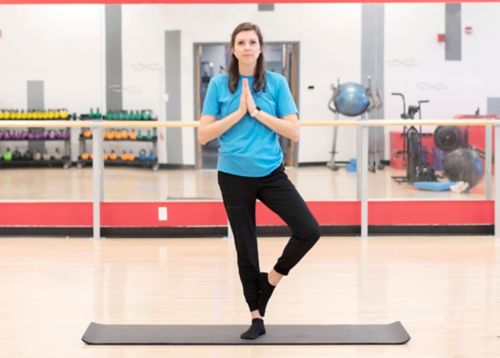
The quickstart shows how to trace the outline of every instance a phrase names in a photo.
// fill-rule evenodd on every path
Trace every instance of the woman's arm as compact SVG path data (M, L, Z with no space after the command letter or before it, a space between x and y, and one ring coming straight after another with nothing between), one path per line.
M300 136L300 128L297 115L293 114L285 115L282 120L261 110L258 111L250 90L248 83L244 83L243 91L247 99L247 107L250 114L256 119L274 131L283 136L290 139L295 142L297 142Z
M238 109L221 120L216 120L216 117L208 115L203 115L200 117L200 121L198 129L198 141L203 145L223 134L245 116L247 112L247 100L245 91L242 91L242 94L240 98L240 105ZM247 79L243 79L243 86L248 86L248 82Z
M257 111L254 118L255 118L265 125L279 134L295 142L299 141L300 133L300 128L298 118L296 114L292 114L284 116L282 120L269 114L261 110L262 111Z
M240 120L246 113L246 111L244 112L240 108L226 117L220 120L216 120L216 117L207 115L202 115L200 118L200 122L198 128L198 140L200 144L204 145L210 141L218 137L225 132Z

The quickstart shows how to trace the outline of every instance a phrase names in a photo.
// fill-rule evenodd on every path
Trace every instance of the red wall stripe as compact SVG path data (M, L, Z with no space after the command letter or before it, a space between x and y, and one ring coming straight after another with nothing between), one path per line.
M369 203L369 225L375 225L459 225L463 224L476 225L490 225L494 223L494 201L491 200L471 201L409 201L401 202L375 201Z
M102 226L115 227L176 227L199 226L225 226L227 222L224 208L221 202L170 202L158 203L118 202L116 203L106 202L101 205L102 211ZM167 221L159 221L158 216L158 207L167 207Z
M224 226L228 223L222 202L203 202L104 202L101 206L101 225L107 227L179 227ZM494 221L494 200L467 200L464 201L369 201L369 225L492 225ZM54 227L92 227L92 202L20 202L10 203L2 202L0 206L0 226L24 226L33 227L37 226ZM307 204L321 225L360 225L360 201L338 201L324 202L314 201ZM275 225L285 225L280 218L259 202L256 215L258 226ZM168 221L158 221L158 207L167 207Z
M55 227L59 226L66 227L83 227L92 225L92 202L40 202L36 203L32 202L17 202L15 203L0 203L0 226L42 226Z

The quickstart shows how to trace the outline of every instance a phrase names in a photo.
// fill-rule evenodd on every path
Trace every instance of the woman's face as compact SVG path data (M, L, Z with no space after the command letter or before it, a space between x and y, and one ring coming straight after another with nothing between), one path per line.
M240 64L247 65L255 65L259 56L261 52L261 48L257 34L253 31L242 31L237 34L235 38L234 45L232 52L238 60Z

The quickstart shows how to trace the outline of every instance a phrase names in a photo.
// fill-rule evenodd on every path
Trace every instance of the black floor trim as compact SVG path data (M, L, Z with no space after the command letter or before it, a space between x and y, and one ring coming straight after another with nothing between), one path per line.
M227 236L227 227L122 227L118 228L112 227L101 227L101 236L108 238L189 238L212 237L222 237ZM369 226L369 235L376 236L391 235L494 235L494 225L452 225L446 226L428 225L426 226ZM92 227L0 227L0 236L12 236L73 237L93 237ZM323 236L360 236L360 226L321 226L321 232ZM256 228L259 237L280 236L288 236L292 233L286 226L265 226Z

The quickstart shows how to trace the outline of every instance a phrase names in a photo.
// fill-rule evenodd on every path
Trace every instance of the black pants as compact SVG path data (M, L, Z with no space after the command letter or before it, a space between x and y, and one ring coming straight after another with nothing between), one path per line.
M292 235L280 257L274 267L276 272L286 275L316 243L320 236L319 226L302 198L288 178L282 166L265 177L256 178L242 177L218 171L218 181L222 194L225 207L234 236L237 253L237 259L240 277L246 301L251 311L256 310L259 291L258 284L258 276L260 271L258 254L255 213L256 201L258 199L284 220L292 231Z

